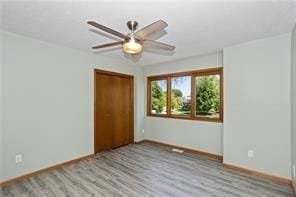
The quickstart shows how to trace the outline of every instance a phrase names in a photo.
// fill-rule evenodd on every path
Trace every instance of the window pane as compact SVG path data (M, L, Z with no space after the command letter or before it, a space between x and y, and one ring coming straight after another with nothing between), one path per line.
M166 104L167 98L167 81L165 80L159 80L155 81L151 81L151 113L154 114L167 114L167 102Z
M191 77L189 76L183 76L181 77L172 77L171 80L171 114L176 115L190 115L191 113Z
M199 117L220 118L220 75L216 74L218 75L197 76L195 80L196 90L196 116Z

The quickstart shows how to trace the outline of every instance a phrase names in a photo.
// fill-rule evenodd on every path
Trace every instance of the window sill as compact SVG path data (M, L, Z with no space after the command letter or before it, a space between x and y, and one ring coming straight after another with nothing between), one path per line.
M147 114L147 117L156 117L160 118L177 119L190 120L195 121L199 121L212 122L223 123L223 120L222 119L214 118L206 118L198 117L184 116L172 115L168 116L170 115L160 114Z

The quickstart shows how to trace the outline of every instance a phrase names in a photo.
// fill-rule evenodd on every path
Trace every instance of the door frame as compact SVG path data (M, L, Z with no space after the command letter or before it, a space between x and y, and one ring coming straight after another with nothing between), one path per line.
M130 143L134 143L134 76L120 73L109 71L99 69L95 68L94 71L94 124L94 154L96 154L96 139L98 135L97 126L96 124L98 120L97 119L96 115L97 111L96 106L96 97L97 93L96 89L96 82L97 82L96 78L96 74L101 74L114 76L126 78L131 79L131 102L132 106L131 107L132 109L131 120Z

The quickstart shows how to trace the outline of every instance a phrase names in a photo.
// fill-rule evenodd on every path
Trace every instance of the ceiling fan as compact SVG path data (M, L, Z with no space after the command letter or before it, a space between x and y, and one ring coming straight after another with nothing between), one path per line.
M162 20L159 20L143 28L136 32L134 31L138 28L138 23L135 21L129 21L128 20L127 25L131 32L127 34L124 34L107 27L97 23L93 21L88 21L87 23L101 30L116 36L124 40L120 41L99 45L91 48L96 49L114 46L121 45L124 52L130 54L137 54L142 52L143 48L143 47L154 48L164 50L172 51L176 48L174 46L160 42L148 39L151 35L157 32L162 30L168 26L166 22Z

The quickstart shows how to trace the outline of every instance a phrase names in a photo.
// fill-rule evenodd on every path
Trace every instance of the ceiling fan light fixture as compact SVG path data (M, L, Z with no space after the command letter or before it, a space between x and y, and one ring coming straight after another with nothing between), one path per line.
M134 54L141 53L142 51L143 46L132 37L131 38L128 42L125 42L122 47L124 52L130 54Z

